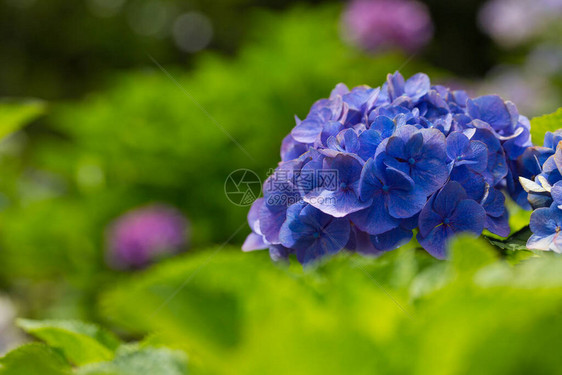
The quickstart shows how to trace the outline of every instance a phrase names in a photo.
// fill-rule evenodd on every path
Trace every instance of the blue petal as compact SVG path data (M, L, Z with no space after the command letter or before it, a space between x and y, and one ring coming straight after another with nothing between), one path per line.
M459 183L452 181L446 184L436 196L433 205L433 210L437 213L444 218L449 217L453 212L457 206L460 201L467 198L466 192Z
M465 164L470 165L471 169L477 172L481 172L485 170L487 165L488 157L488 151L487 147L483 142L477 141L471 141L468 149L465 153L462 158L456 165L461 165Z
M313 139L317 141L319 140L321 142L316 146L327 145L328 143L328 139L333 136L337 136L340 131L342 131L343 127L343 126L340 122L336 121L329 121L323 125L320 136L319 138L317 137Z
M551 189L551 195L554 201L557 205L562 205L562 181L561 181L554 184Z
M467 105L468 112L470 116L476 119L479 119L489 124L494 130L498 131L510 126L511 124L511 115L504 101L498 95L489 95L476 98L472 100L468 100Z
M379 192L382 188L383 184L377 174L377 167L376 163L374 159L369 159L365 164L361 172L360 181L360 196L361 200L366 201L370 199L374 196L375 192Z
M318 139L323 129L323 125L319 120L315 119L305 119L291 131L291 135L296 141L304 143L312 143Z
M446 140L446 149L447 155L450 159L454 161L458 157L463 155L469 147L470 141L463 133L459 132L453 132L449 134Z
M498 217L493 217L488 215L486 219L486 229L495 234L502 237L507 237L510 233L510 229L507 210L504 210L504 214Z
M364 201L360 200L359 193L351 189L340 189L333 191L319 189L315 189L307 194L303 199L305 202L327 214L336 217L342 217L370 206L372 199L368 199Z
M395 99L404 94L404 90L405 84L403 76L400 73L396 72L393 74L388 74L387 76L388 94L391 101L395 100Z
M419 212L424 206L427 200L425 194L414 189L413 181L407 175L402 172L389 167L386 171L386 180L389 187L387 195L387 206L392 217L399 218L408 218L413 216Z
M413 235L412 230L407 230L401 226L379 235L372 235L371 240L374 248L380 251L390 251L396 249L410 241Z
M411 191L414 189L415 185L414 181L405 173L399 170L392 167L388 167L382 171L384 177L384 181L389 187L391 191L397 190L406 191ZM378 170L381 171L380 167Z
M419 215L418 221L419 225L419 233L424 237L428 235L431 230L436 227L442 224L444 218L433 210L433 205L435 201L436 195L431 197L422 210Z
M494 217L499 217L503 215L505 211L505 197L502 192L493 188L489 188L488 195L483 203L483 206L486 211L487 215Z
M426 237L421 236L421 233L418 232L417 239L421 246L429 253L436 258L441 259L445 259L447 254L447 244L450 239L453 235L453 231L447 226L442 225L432 229Z
M469 199L465 199L460 201L457 205L455 210L449 218L450 222L449 226L451 227L453 231L457 233L462 232L470 232L479 235L482 233L486 222L486 213L482 206L473 200Z
M437 159L425 159L415 163L411 168L410 176L414 180L416 187L428 195L440 188L447 181L449 174L445 161Z
M281 245L273 245L269 247L269 251L270 257L274 262L284 261L288 261L289 255L293 253L294 251Z
M412 156L415 155L419 154L422 148L424 142L423 135L420 133L415 133L417 134L413 134L411 138L407 141L404 147L404 155Z
M325 232L320 237L315 238L309 234L306 238L302 238L300 242L297 242L295 250L298 259L301 264L307 264L326 255L337 253L339 251L344 248L345 244L348 242L350 233L350 223L345 219L335 219L325 228Z
M418 100L422 97L427 94L430 89L430 80L427 75L422 73L418 73L408 79L405 84L405 94L414 100Z
M550 235L556 233L557 227L562 227L562 211L554 207L548 207L536 209L531 215L530 220L530 229L534 234L542 237Z
M288 248L293 248L295 245L299 237L298 233L294 232L294 228L299 226L301 223L299 217L300 213L304 206L304 204L294 204L287 209L285 222L282 225L279 233L279 237L280 243L284 246Z
M261 234L261 232L259 228L259 212L264 203L264 198L257 198L253 203L248 213L247 218L250 228L255 232Z
M396 125L394 121L388 117L380 115L375 118L374 119L371 124L371 129L375 130L380 132L383 138L390 137L394 132L396 128Z
M532 234L528 240L526 245L528 249L537 250L543 250L547 251L552 247L555 238L559 234L542 235L536 234Z
M299 156L303 154L308 150L308 146L306 144L295 141L291 135L292 134L288 134L282 141L281 152L281 160L286 161L298 158Z
M392 217L388 212L387 208L381 196L375 198L371 206L363 210L351 214L350 218L355 225L361 230L371 234L380 234L395 228L400 224L400 220Z
M389 138L386 144L386 155L387 155L394 158L404 158L406 155L406 149L405 151L406 144L401 138L393 136L394 137Z
M368 129L359 135L359 148L358 155L364 160L374 157L377 149L382 140L381 134L377 131L372 129Z
M382 254L382 251L377 250L374 246L372 242L369 234L360 230L354 225L351 227L350 240L346 246L347 249L352 250L364 255L369 255L374 256Z

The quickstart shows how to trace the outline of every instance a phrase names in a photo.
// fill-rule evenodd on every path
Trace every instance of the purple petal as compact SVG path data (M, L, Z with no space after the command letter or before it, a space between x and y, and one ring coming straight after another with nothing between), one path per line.
M242 246L242 251L247 252L257 250L262 250L268 248L269 244L265 241L263 236L255 233L250 233Z
M254 232L261 234L261 232L259 226L259 213L264 203L264 198L257 198L253 203L248 213L247 219L250 227Z
M305 119L290 132L292 136L297 142L306 143L312 143L317 140L322 132L323 128L322 123L317 120L309 119Z
M284 221L285 221L287 208L283 205L273 205L263 204L259 211L259 227L260 231L268 242L274 244L279 244L279 232Z

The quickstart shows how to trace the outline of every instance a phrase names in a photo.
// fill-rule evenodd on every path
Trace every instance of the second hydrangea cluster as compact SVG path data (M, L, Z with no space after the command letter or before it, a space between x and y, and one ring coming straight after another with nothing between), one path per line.
M550 250L562 254L562 236L558 234L562 231L562 142L562 129L555 132L546 132L543 146L530 147L519 159L518 164L523 172L520 179L523 188L527 194L527 198L530 205L534 209L530 221L530 229L533 234L527 242L527 248L537 250Z
M526 192L520 187L517 161L531 144L529 120L519 114L514 104L497 96L484 96L472 99L463 91L453 91L445 87L431 84L427 74L417 74L406 80L398 73L389 75L381 87L360 86L350 90L343 84L336 85L329 98L315 102L305 120L296 119L297 124L282 143L281 161L265 182L263 189L264 197L254 202L248 217L252 231L242 249L246 251L268 248L273 259L283 259L293 252L303 265L323 256L345 249L365 254L376 254L395 249L411 239L416 228L418 241L429 253L438 258L446 257L448 240L457 233L470 232L478 235L485 229L500 236L509 235L508 218L504 196L500 189L505 189L516 198Z

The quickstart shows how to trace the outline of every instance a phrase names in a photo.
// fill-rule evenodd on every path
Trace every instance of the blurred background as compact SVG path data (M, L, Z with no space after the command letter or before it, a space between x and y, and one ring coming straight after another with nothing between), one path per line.
M157 262L184 251L186 258L208 247L228 242L236 252L249 230L245 223L248 208L231 203L225 193L225 180L231 172L244 167L255 171L263 180L278 161L281 141L294 125L294 114L303 118L314 101L327 95L339 81L351 86L362 84L380 86L388 73L399 70L406 76L423 70L437 83L467 89L472 95L496 93L514 101L522 113L529 117L553 111L560 106L562 91L562 0L435 0L419 1L395 0L309 1L277 0L0 0L0 121L3 127L22 129L5 137L0 144L0 309L1 351L23 339L8 326L15 315L37 318L74 318L104 322L105 318L98 305L99 291L112 287Z

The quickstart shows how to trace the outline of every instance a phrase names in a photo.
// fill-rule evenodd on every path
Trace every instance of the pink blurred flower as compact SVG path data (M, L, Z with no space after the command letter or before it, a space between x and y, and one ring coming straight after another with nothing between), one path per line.
M433 33L433 27L427 7L423 4L413 0L352 0L342 16L343 38L365 50L376 52L389 49L401 49L407 52L414 52L422 48L431 40Z

